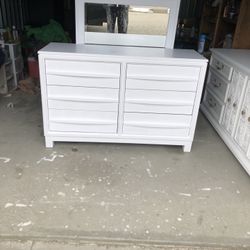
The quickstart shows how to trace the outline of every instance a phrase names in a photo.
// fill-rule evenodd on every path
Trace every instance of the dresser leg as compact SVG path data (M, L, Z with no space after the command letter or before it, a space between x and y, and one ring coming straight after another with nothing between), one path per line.
M191 152L192 144L192 142L188 143L183 146L183 152Z
M45 138L45 142L46 148L53 148L54 144L54 143L50 138L46 137Z

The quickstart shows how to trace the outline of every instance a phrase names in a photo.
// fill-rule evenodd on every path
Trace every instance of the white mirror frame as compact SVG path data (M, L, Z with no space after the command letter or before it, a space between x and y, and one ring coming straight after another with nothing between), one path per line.
M179 12L180 0L114 0L79 0L75 0L76 20L76 44L102 44L113 45L136 46L161 47L172 48L174 47L174 43ZM166 36L154 35L147 35L125 34L109 33L87 32L85 30L85 3L106 4L120 4L127 5L150 6L164 7L170 9L170 13L167 30L166 31Z

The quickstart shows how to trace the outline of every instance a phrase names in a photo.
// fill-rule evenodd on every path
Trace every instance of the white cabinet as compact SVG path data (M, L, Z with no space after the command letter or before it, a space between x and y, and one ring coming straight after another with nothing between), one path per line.
M250 175L250 79L250 50L245 50L213 49L210 63L210 67L204 99L203 100L202 109L204 113L225 142L245 169Z
M110 46L62 44L52 43L39 52L39 57L43 110L44 130L47 147L52 147L54 141L108 142L121 143L134 143L176 145L184 146L184 151L190 151L194 135L198 112L207 64L207 60L194 51L176 50L161 48L141 48Z

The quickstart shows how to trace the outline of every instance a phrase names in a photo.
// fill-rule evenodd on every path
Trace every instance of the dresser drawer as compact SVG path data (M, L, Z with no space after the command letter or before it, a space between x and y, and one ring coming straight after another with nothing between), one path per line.
M145 80L139 79L127 79L126 84L126 88L128 89L132 89L151 90L156 90L175 91L196 91L197 87L197 81L173 80L164 80L166 81L158 80L151 80L143 79Z
M148 90L133 90L127 89L126 92L126 101L130 102L145 103L160 103L168 105L193 105L195 97L196 92L188 92L168 91Z
M204 103L205 105L209 111L220 124L221 122L221 121L224 109L224 105L212 94L208 91L206 91L204 98Z
M81 132L89 132L93 133L97 132L104 133L116 133L117 127L117 113L113 112L107 112L79 111L65 110L61 110L49 109L49 127L50 131Z
M211 62L210 64L213 69L219 74L224 77L229 81L231 81L233 70L233 68L225 63L222 59L216 57L212 57Z
M187 137L189 133L192 116L178 115L156 114L127 113L124 113L124 119L123 134L148 135L161 136Z
M220 98L222 102L226 102L227 97L229 89L229 84L226 82L220 77L211 70L210 69L208 80L208 84L207 86Z
M144 79L155 80L153 79L164 80L166 79L171 80L179 79L186 80L194 80L194 81L198 80L200 71L200 68L198 67L177 66L171 65L152 65L132 64L128 64L127 69L127 77L133 79Z
M186 114L191 115L193 111L193 105L183 104L179 104L169 103L167 104L163 102L152 102L144 101L146 102L140 101L126 101L125 106L125 112L129 112L148 113L154 113L173 114Z
M78 75L89 76L97 76L99 75L105 77L119 77L120 75L120 64L118 63L110 63L98 62L82 61L60 60L56 60L48 59L50 60L46 60L46 73L49 74L54 74L71 75L80 76Z
M72 87L68 86L48 86L47 89L48 95L48 99L57 100L61 100L82 101L94 101L98 100L109 101L117 101L118 103L118 96L119 92L117 89L97 88Z
M98 111L110 111L117 112L118 110L118 102L116 101L104 101L84 100L73 100L75 101L67 100L53 100L49 99L48 102L48 106L50 109L73 110L79 110Z
M91 77L76 76L52 75L47 75L47 85L64 86L74 86L79 87L106 88L114 88L118 89L119 87L119 78L111 78Z

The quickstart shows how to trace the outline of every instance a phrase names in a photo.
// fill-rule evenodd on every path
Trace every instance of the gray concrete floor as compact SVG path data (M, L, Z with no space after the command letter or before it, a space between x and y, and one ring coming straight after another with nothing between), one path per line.
M234 246L238 249L243 246L250 250L250 178L236 160L206 120L200 115L193 148L191 153L183 153L181 147L165 146L100 144L78 143L56 143L54 149L46 149L44 145L40 97L27 95L17 91L10 97L0 97L0 236L1 244L6 244L13 239L28 240L21 249L49 249L32 243L41 240L108 242L163 245L168 244L220 246ZM9 249L0 245L0 249ZM65 249L61 247L52 249Z

